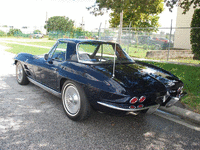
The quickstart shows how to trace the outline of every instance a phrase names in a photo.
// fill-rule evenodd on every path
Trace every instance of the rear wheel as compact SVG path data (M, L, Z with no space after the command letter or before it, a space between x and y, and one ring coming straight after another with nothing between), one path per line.
M69 118L75 121L83 120L89 117L90 115L91 107L87 99L84 91L79 84L76 83L72 81L66 81L63 86L62 91L62 99L63 107L66 113Z
M16 76L17 82L21 85L26 85L30 82L29 81L23 68L20 62L17 62L16 67Z

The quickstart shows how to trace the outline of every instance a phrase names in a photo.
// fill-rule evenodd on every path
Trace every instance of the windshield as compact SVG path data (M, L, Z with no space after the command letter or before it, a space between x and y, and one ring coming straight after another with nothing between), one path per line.
M81 62L86 63L113 63L114 61L117 63L127 63L134 62L121 48L119 45L120 44L110 43L102 43L104 42L93 43L89 42L91 43L79 43L77 53L78 53L78 57ZM116 56L115 53L115 48L116 50Z

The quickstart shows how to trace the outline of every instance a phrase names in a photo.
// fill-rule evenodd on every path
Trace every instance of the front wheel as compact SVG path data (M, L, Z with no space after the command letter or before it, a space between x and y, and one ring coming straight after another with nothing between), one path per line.
M84 90L82 89L80 85L72 81L66 81L63 86L62 91L62 99L63 107L66 113L69 118L75 121L83 120L89 117L91 109L90 105L86 97Z
M21 85L26 85L30 82L29 81L23 68L20 62L17 62L16 67L16 76L17 82Z

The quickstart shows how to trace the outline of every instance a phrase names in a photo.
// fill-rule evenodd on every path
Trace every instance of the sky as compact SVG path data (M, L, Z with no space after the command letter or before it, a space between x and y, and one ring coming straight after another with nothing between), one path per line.
M90 12L85 8L91 6L95 3L95 0L0 0L1 9L0 10L0 25L5 25L17 27L27 26L31 27L32 26L45 26L46 14L47 11L47 17L49 18L53 16L65 16L75 21L75 27L79 27L82 20L83 19L85 25L85 29L89 31L99 28L101 22L103 28L105 27L109 27L108 20L109 22L109 15L108 13L102 16L95 17L94 15L90 14ZM159 22L162 27L170 27L171 23L171 19L173 19L173 25L175 28L176 20L176 13L177 15L176 9L174 9L172 14L167 8L160 14L160 18Z

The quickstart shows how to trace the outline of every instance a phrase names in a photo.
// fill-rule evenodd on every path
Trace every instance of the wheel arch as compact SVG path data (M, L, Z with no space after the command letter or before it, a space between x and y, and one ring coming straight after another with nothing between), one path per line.
M15 60L14 63L16 65L18 61L19 60Z
M60 87L59 85L60 91L62 91L62 88L64 84L68 79L66 78L61 78L60 83Z

